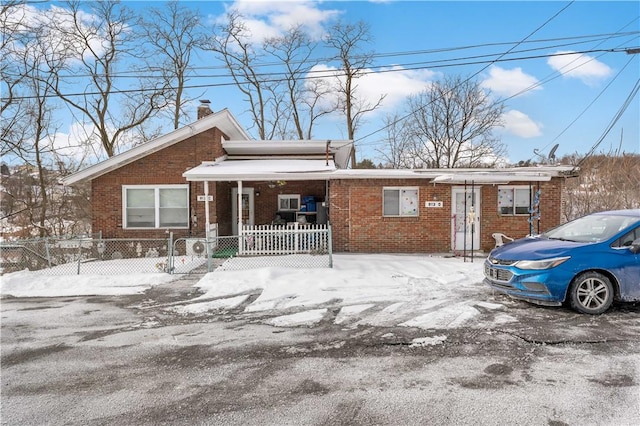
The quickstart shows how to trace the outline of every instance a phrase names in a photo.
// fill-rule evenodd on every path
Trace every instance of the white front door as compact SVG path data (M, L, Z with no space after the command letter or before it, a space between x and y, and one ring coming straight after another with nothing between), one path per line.
M254 226L254 188L242 188L241 212L242 224ZM232 188L232 229L233 235L238 235L238 188Z
M471 188L455 187L452 190L452 244L454 251L473 250L480 250L480 187Z

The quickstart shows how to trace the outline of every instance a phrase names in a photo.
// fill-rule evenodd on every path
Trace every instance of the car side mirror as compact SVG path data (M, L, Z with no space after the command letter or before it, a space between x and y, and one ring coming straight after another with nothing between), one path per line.
M640 238L637 239L632 242L632 243L630 247L630 251L635 254L636 254L640 253Z

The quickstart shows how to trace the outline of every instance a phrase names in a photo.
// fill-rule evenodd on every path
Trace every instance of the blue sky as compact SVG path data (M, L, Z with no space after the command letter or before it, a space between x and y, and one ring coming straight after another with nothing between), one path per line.
M253 30L257 34L261 30L279 31L278 22L305 22L312 28L326 26L337 17L348 22L364 21L369 23L374 39L373 49L378 53L405 52L440 49L444 52L381 58L376 65L388 66L455 58L457 63L469 63L464 58L487 54L493 59L510 50L540 49L513 55L519 57L545 55L562 51L584 51L640 47L640 2L530 2L508 1L489 2L391 1L292 2L282 7L283 2L222 2L200 1L182 3L197 8L211 22L217 20L227 7L240 7L244 15L264 25ZM537 87L505 102L507 127L499 132L507 147L510 160L537 159L533 151L546 152L558 142L557 155L588 152L607 130L629 96L640 77L640 55L596 52L585 54L589 58L559 57L550 65L548 57L501 62L492 66L486 62L452 67L436 67L405 73L406 79L400 81L400 73L386 73L371 77L372 82L362 84L376 100L378 93L386 94L389 101L379 112L368 117L355 142L362 156L375 157L383 132L358 140L383 127L383 114L399 109L404 95L423 89L429 80L443 74L473 75L497 96L504 98L533 85ZM640 98L636 95L631 104L598 147L598 152L618 148L622 137L622 151L640 153ZM236 104L217 87L206 91L203 97L211 100L213 109L229 108L244 123L249 117L243 113L247 106ZM344 137L342 123L333 123L316 132L316 139L338 139ZM598 34L634 33L623 37L592 37ZM450 51L451 48L499 44L497 45ZM558 72L566 63L575 60L572 65ZM149 3L138 3L136 7L144 7ZM585 64L576 68L582 60Z
M182 1L183 5L197 9L209 25L217 22L229 8L239 8L247 19L256 37L266 34L276 34L293 22L304 23L309 30L318 34L338 19L352 23L362 20L369 23L374 40L371 49L377 53L426 52L418 54L379 57L374 65L388 68L395 67L395 72L374 72L358 82L364 94L372 99L387 95L381 109L369 115L356 136L359 158L367 157L375 160L382 143L385 115L402 109L405 96L421 91L433 80L448 74L474 78L497 99L504 99L505 127L497 132L506 146L509 160L515 162L528 159L539 160L534 151L545 153L558 143L557 157L574 153L585 154L598 142L597 153L620 149L625 152L640 153L640 95L636 95L621 114L640 78L640 54L630 55L623 50L640 47L640 1L586 1L564 2L476 1L333 1L317 2L295 1L282 2L260 1ZM247 107L236 90L229 87L209 87L191 91L189 95L201 99L209 99L213 110L228 108L247 129L250 123ZM314 134L315 139L342 139L346 137L343 122L327 120ZM161 6L163 2L122 2L137 10ZM197 69L189 83L193 85L210 84L210 79L197 77L208 70ZM204 55L195 66L220 66L219 62L211 55ZM587 53L557 56L559 52L583 52ZM409 66L415 63L427 63L419 66ZM197 100L190 109L195 112ZM505 61L489 63L500 58ZM471 59L483 55L483 59Z

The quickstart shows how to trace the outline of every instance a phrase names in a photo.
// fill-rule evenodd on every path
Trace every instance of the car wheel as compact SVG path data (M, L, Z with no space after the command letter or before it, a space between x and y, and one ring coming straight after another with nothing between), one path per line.
M605 312L612 304L614 297L614 291L613 286L609 278L597 272L586 272L576 277L572 283L570 297L570 304L573 309L581 313L597 315Z

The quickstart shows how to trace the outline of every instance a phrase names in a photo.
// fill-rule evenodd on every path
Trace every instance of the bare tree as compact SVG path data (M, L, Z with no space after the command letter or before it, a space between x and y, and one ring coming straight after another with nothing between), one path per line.
M614 153L609 152L587 157L576 154L562 158L561 163L575 165L580 164L578 177L567 180L564 193L563 214L565 220L570 220L593 212L607 210L640 208L640 159L640 155L636 154Z
M15 99L15 94L24 77L19 68L20 60L20 54L16 54L20 40L24 35L26 27L24 10L21 6L22 1L13 0L4 2L0 6L0 51L3 57L0 63L0 80L2 84L2 97L0 103L0 113L2 117L0 124L0 139L2 143L0 150L0 155L4 156L14 148L13 143L18 139L15 135L21 133L20 124L25 122L21 119L24 115L20 101Z
M458 77L446 77L441 81L435 82L430 88L409 98L408 103L410 114L407 127L412 143L410 154L420 160L425 167L438 168L469 167L487 167L495 165L504 153L504 146L499 139L495 138L492 132L494 128L501 126L502 104L492 102L488 94L476 82Z
M177 0L168 1L162 8L149 8L141 21L141 28L148 42L152 47L152 57L154 61L160 60L160 65L151 65L147 67L152 71L160 72L165 82L166 86L171 88L168 96L171 100L172 118L173 128L177 129L180 125L180 120L186 116L183 108L191 99L185 96L185 86L188 81L188 73L193 57L197 52L206 47L207 42L204 36L198 12L192 9L181 6Z
M241 14L236 11L232 11L227 14L228 22L216 28L214 36L211 40L209 48L213 52L218 53L230 72L235 84L244 96L250 106L249 111L252 116L253 125L257 128L259 138L263 140L272 138L278 128L278 123L282 117L276 114L268 114L269 109L280 106L279 100L272 97L277 93L275 86L277 81L267 79L258 72L258 66L265 54L260 47L256 47L252 41L250 32L244 22Z
M80 8L81 1L69 1L66 7L55 21L58 33L75 49L77 67L73 67L75 62L70 63L72 68L66 73L56 74L56 80L52 86L59 97L82 114L85 119L92 123L106 155L110 157L118 153L124 134L142 124L167 105L166 96L166 82L139 81L138 86L123 93L124 99L116 109L116 97L119 92L116 79L119 63L124 62L125 58L138 58L141 54L137 49L139 45L131 28L135 18L130 11L115 1L101 2L93 2L88 5L91 16ZM79 92L73 93L66 92L78 86L75 75L83 73L88 76L85 87Z
M313 136L313 125L322 117L335 111L337 108L323 101L330 96L333 90L331 84L326 79L310 78L305 81L305 94L300 100L304 105L307 112L308 119L307 126L304 133L304 139L311 139Z
M20 77L16 89L20 90L21 95L17 101L10 104L4 112L12 117L12 122L19 123L7 136L5 140L12 158L22 160L25 166L22 171L28 170L28 175L19 176L18 180L12 178L12 183L19 182L24 186L8 185L12 192L7 192L20 212L16 218L29 233L34 229L39 236L49 235L48 219L51 217L52 197L58 181L50 169L56 156L54 144L56 129L53 115L57 100L50 86L55 74L60 71L68 57L68 50L60 38L52 36L49 26L37 21L30 26L25 25L12 47L11 56L14 68Z
M270 38L265 41L265 51L277 59L285 68L283 79L286 92L286 109L283 113L287 116L287 122L291 122L294 128L298 139L310 139L315 120L327 112L313 108L321 94L313 90L321 86L305 84L305 77L318 62L312 56L317 46L305 33L301 26L295 26L282 36Z
M357 80L372 62L372 53L364 52L364 47L372 42L369 25L361 21L356 24L351 24L339 22L332 26L328 32L325 41L327 46L337 52L336 57L340 64L340 69L337 76L338 108L345 115L348 139L353 139L364 115L378 108L382 103L385 96L381 96L376 102L372 103L359 95ZM356 151L354 146L351 152L351 165L356 166Z
M410 154L413 140L410 137L410 133L407 128L407 121L402 118L398 113L394 113L386 118L384 128L386 132L386 136L384 140L385 148L376 150L381 156L385 162L385 167L397 169L402 168L420 168L424 166L420 159Z

